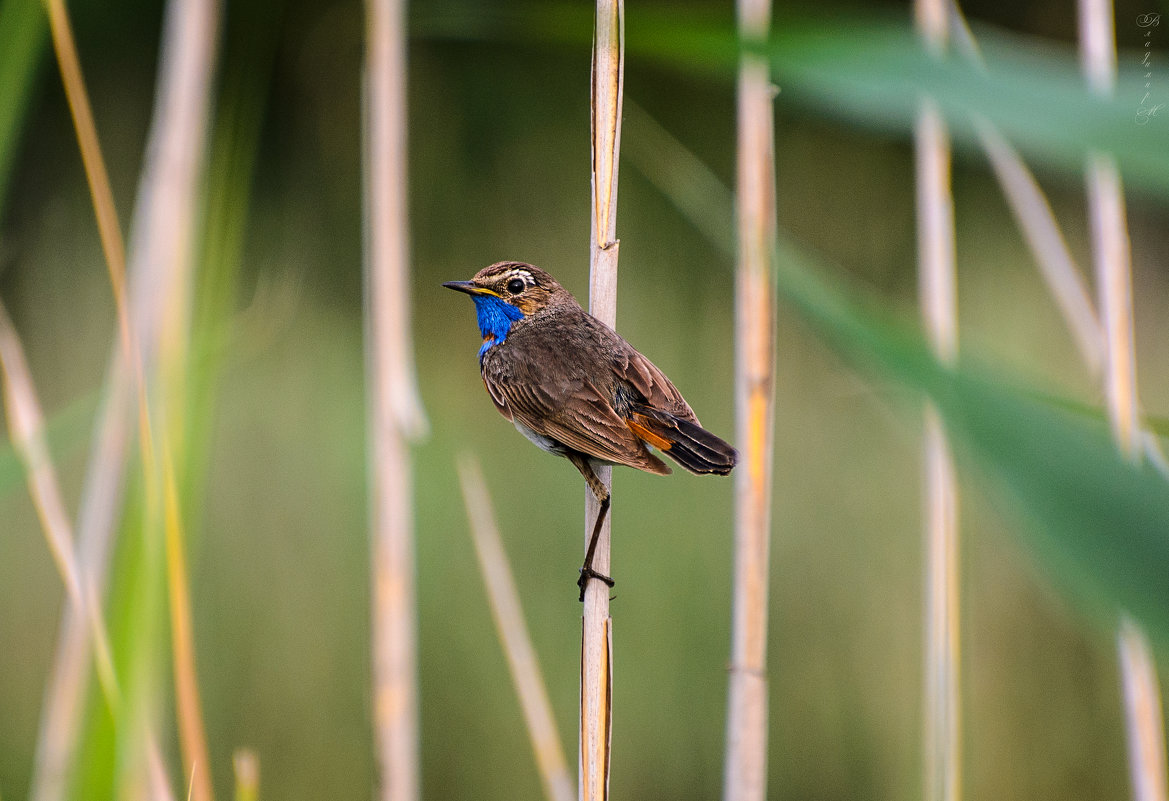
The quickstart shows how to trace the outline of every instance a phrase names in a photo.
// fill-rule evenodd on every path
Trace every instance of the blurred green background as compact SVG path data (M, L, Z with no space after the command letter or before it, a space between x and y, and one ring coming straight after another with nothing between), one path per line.
M362 329L360 103L363 9L357 1L232 3L226 9L220 84L255 80L248 106L262 118L241 271L225 316L233 320L208 417L193 434L209 448L206 487L188 502L191 577L201 689L218 794L230 796L232 749L247 745L260 755L262 798L370 798L374 787L369 684L369 585ZM589 192L588 43L547 42L536 30L523 42L415 36L409 54L412 297L417 370L431 434L414 448L424 796L431 799L538 798L540 785L475 562L453 465L457 452L475 453L483 465L570 761L575 762L579 613L574 582L583 542L582 485L574 469L535 450L493 411L478 377L472 304L439 286L503 258L538 263L586 302ZM770 662L771 799L920 798L921 548L918 399L908 392L854 371L780 307ZM962 539L965 788L972 799L1119 799L1128 793L1113 635L1059 596L1010 531L1019 522L964 479ZM621 470L614 479L615 654L613 792L620 799L711 799L720 793L729 635L732 482L678 473L667 479ZM0 294L19 328L48 415L94 401L115 336L114 310L77 148L51 53L43 52L0 226ZM907 136L849 126L779 94L776 102L779 221L785 232L910 318L916 307L912 150ZM631 157L621 164L618 229L622 245L617 329L673 378L709 429L733 437L732 261L689 223ZM960 147L954 165L962 347L1058 393L1100 403L982 156ZM0 506L0 796L14 800L27 794L43 691L62 602L62 590L24 486L4 487ZM72 4L79 47L124 226L129 225L152 102L162 7L153 2L83 3ZM735 119L734 81L669 69L630 50L625 94L732 186ZM1167 195L1130 194L1141 397L1151 415L1169 415ZM1073 47L1074 6L1041 1L967 4L970 18ZM1039 172L1076 257L1088 265L1082 184L1076 173ZM643 6L731 23L729 3L630 3L626 21L633 41ZM60 465L73 512L85 466L84 434L63 448ZM1140 45L1133 20L1143 5L1118 3L1119 42ZM422 1L411 10L422 33L450 12ZM626 143L646 132L643 118L626 119ZM802 8L830 20L838 6ZM1169 27L1153 41L1164 52ZM1169 94L1169 71L1155 77Z

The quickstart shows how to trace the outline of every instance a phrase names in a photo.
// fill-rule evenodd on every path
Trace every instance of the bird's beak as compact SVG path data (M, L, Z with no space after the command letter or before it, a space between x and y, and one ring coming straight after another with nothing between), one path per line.
M470 295L490 295L498 297L497 293L478 285L471 281L452 281L441 284L446 288L466 293Z

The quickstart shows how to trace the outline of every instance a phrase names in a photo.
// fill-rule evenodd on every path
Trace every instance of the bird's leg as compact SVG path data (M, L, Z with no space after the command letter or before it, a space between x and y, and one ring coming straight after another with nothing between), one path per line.
M583 603L586 586L590 578L598 579L610 587L614 586L613 579L594 570L592 566L601 529L610 506L610 492L593 472L587 456L572 454L568 457L581 473L593 494L600 503L600 507L597 516L577 583L580 590L579 600Z
M611 588L615 583L613 579L594 570L592 565L600 531L610 505L610 499L607 495L601 502L596 522L592 532L583 565L580 569L580 576L577 583L580 589L580 601L583 602L585 589L589 578L594 578L600 580Z

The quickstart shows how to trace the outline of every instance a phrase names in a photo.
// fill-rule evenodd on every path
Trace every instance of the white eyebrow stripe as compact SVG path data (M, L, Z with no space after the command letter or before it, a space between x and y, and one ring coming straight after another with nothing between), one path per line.
M513 277L521 277L527 286L534 286L536 282L534 278L530 272L523 269L514 269L508 274Z

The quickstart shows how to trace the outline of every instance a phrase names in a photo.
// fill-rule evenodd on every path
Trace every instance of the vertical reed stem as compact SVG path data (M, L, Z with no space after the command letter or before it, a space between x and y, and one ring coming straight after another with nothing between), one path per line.
M1133 320L1131 258L1122 183L1114 160L1105 153L1090 154L1086 168L1089 218L1105 348L1104 373L1106 402L1116 447L1128 458L1138 462L1142 453ZM1117 637L1118 657L1122 683L1129 765L1133 797L1137 801L1165 801L1167 797L1167 769L1160 689L1147 636L1132 619L1123 615ZM1081 65L1090 89L1104 98L1113 96L1116 82L1116 53L1112 0L1082 0L1078 3Z
M207 101L212 70L217 15L214 3L203 0L175 0L168 8L155 115L137 209L134 260L140 273L152 282L150 310L141 316L147 320L168 319L172 358L181 350L195 192L202 163ZM46 0L53 40L74 121L93 200L117 310L124 363L130 365L137 394L140 441L148 510L160 510L160 473L174 478L169 453L159 453L153 438L144 367L148 348L130 317L127 298L125 254L115 208L64 0ZM170 501L172 511L166 522L170 569L168 573L175 649L175 672L181 746L191 782L191 797L204 801L211 798L209 763L198 701L185 573L181 552L182 536L176 497ZM133 737L139 737L145 758L143 774L128 779L131 785L149 786L153 798L171 797L160 755L145 711L140 712ZM65 737L39 752L34 791L62 792L59 773L43 780L41 756L67 753L76 728L63 714L55 714L53 735ZM76 696L80 673L55 669L53 689ZM62 640L61 656L84 654L82 639ZM153 532L161 519L149 511L145 525ZM142 711L149 703L128 705ZM141 327L159 331L149 321ZM166 426L161 427L165 452Z
M776 243L776 220L773 93L766 59L748 53L741 58L738 78L737 205L738 249L736 287L736 437L743 456L735 477L736 499L733 610L723 794L725 801L763 801L767 789L768 693L766 670L774 401L775 327L773 260ZM771 9L769 0L738 0L739 34L748 41L764 42L768 36Z
M613 328L616 323L617 273L619 245L616 234L617 187L620 143L624 47L624 0L597 0L591 74L591 160L592 216L590 228L590 313ZM579 761L579 798L583 801L603 801L608 798L611 736L612 622L609 612L609 588L599 581L588 581L585 592L582 625ZM599 572L610 576L610 513L602 524L592 566ZM586 546L599 511L599 504L587 487L585 493L585 534ZM600 481L611 489L611 466L594 467Z
M958 529L958 494L951 450L940 416L932 403L925 404L923 449L925 541L924 646L924 798L928 801L958 801L961 797L961 760ZM937 358L951 364L957 357L957 305L953 209L950 182L950 142L945 124L933 101L923 98L915 129L920 305L927 337ZM947 11L943 0L916 0L915 15L920 38L930 52L940 56L947 44Z
M194 801L212 801L214 795L195 658L194 629L185 555L186 541L177 485L176 458L170 442L181 432L189 331L193 236L200 183L204 172L212 78L214 74L219 9L213 0L170 0L167 5L155 115L151 132L151 148L143 181L152 184L155 202L148 216L155 257L174 266L173 280L156 301L160 318L160 378L165 390L160 397L173 402L156 404L158 441L150 463L159 471L154 486L165 537L166 571L170 614L176 710L184 775L190 778L190 798ZM178 441L179 453L184 453L182 440Z
M371 438L371 487L373 608L372 613L374 720L381 800L386 801L413 801L420 796L418 721L415 579L411 469L408 439L423 432L425 424L413 378L409 317L408 230L406 199L406 65L404 0L367 0L365 211L366 259L367 366Z

